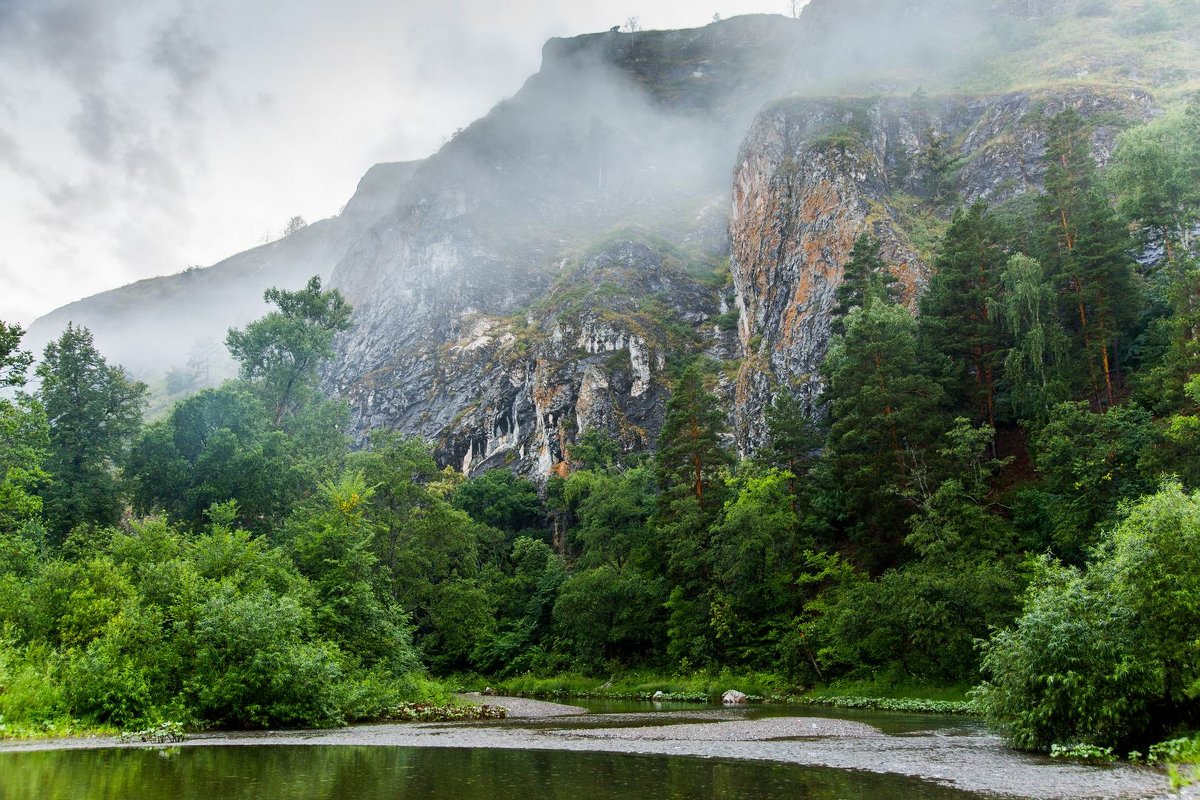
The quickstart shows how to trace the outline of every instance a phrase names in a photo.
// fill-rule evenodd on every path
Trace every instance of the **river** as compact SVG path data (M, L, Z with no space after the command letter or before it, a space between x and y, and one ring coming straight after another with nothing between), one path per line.
M805 707L717 708L596 703L587 710L520 700L498 701L514 706L514 719L482 723L376 725L321 731L198 734L179 746L121 746L113 740L91 739L0 743L0 799L9 800L351 800L359 797L385 800L631 800L635 798L703 798L773 800L941 800L1006 797L1048 799L1146 798L1166 793L1163 774L1145 768L1080 766L1014 753L975 720L876 712L824 712Z

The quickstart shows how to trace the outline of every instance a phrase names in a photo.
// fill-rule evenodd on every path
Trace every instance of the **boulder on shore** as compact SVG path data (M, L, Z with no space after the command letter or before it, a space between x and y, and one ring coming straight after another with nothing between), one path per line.
M748 701L748 696L740 691L730 689L726 691L722 696L722 703L725 705L733 705L746 704Z

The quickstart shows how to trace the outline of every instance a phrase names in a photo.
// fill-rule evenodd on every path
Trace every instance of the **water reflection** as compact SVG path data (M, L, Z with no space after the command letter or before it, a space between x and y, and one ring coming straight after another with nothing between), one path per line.
M647 798L745 800L960 800L977 796L901 777L792 766L682 758L543 751L468 750L325 746L178 747L166 750L80 750L0 754L0 799L9 800L341 800L643 800Z

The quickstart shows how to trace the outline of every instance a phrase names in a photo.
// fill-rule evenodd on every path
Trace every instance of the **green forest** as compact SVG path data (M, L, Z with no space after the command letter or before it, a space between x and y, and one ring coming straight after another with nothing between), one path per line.
M382 431L352 449L347 407L319 392L319 369L353 316L343 298L314 279L300 291L269 290L272 312L227 337L241 377L182 399L157 420L143 421L148 389L105 361L85 328L69 327L34 363L15 324L0 330L0 561L0 722L7 733L105 726L127 729L171 719L195 727L327 726L383 717L406 700L446 702L460 677L667 675L757 675L774 687L797 690L854 679L894 685L973 686L972 701L1018 748L1045 751L1059 743L1131 750L1200 728L1200 261L1200 104L1125 130L1103 170L1091 153L1091 125L1073 110L1049 120L1044 193L997 206L958 208L940 243L931 281L914 308L902 303L877 241L861 236L844 271L824 373L823 414L812 420L784 386L766 413L767 445L746 459L728 449L727 414L712 389L720 366L700 355L671 365L674 386L655 453L629 453L593 430L571 445L572 472L540 487L500 469L471 478L439 466L427 444Z

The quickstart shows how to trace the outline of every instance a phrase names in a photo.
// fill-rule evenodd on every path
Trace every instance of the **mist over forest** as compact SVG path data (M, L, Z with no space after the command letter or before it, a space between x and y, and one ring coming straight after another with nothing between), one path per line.
M0 715L18 731L291 727L492 713L463 710L455 689L706 702L733 687L757 700L979 715L1012 749L1093 763L1170 763L1178 776L1198 764L1200 556L1200 16L1197 0L811 0L796 17L750 14L687 30L642 30L636 22L545 43L539 72L424 159L372 166L338 216L290 223L284 236L218 263L112 289L0 334Z

